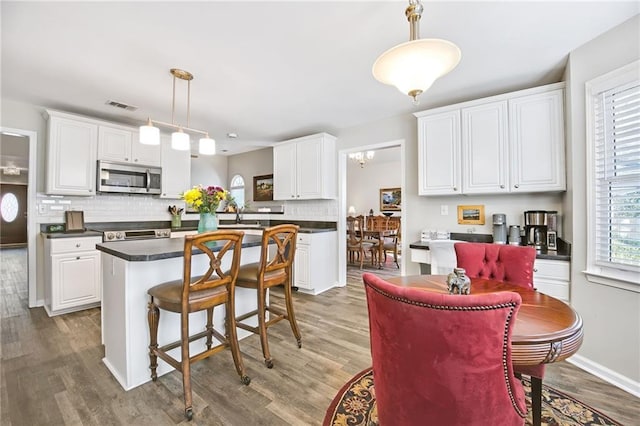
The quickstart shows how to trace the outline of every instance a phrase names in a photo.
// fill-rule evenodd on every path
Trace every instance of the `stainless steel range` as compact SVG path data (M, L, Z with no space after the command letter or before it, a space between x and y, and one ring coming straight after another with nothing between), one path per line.
M163 228L161 229L131 230L125 230L103 231L103 242L131 240L151 239L164 238L170 238L171 234L171 228Z

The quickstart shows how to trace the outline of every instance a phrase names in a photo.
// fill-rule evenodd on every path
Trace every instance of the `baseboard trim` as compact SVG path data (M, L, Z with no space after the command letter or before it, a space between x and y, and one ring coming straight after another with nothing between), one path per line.
M566 360L566 361L580 368L585 371L596 376L605 381L639 398L640 398L640 383L620 374L589 359L579 355L574 355Z

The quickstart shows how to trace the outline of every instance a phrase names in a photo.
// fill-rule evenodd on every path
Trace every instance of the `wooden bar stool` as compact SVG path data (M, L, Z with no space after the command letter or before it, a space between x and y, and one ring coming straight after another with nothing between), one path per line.
M211 356L229 346L231 351L236 369L241 378L241 382L247 386L251 380L245 373L238 342L234 315L235 309L234 299L236 279L238 274L241 255L241 247L244 231L216 231L185 237L184 254L183 279L160 284L149 289L148 318L150 333L149 355L152 381L157 381L158 357L182 373L186 418L191 420L193 416L191 380L191 364ZM180 340L159 347L157 340L160 309L180 314L181 334ZM209 258L209 268L203 276L191 277L192 255L196 249L205 253ZM207 312L206 330L189 337L189 314L203 310ZM222 305L226 308L225 337L213 328L213 307ZM198 354L190 356L189 343L206 337L206 349ZM223 272L222 259L227 254L232 256L230 269ZM174 359L167 351L181 347L181 360ZM212 346L213 336L219 341L218 345Z
M292 295L292 267L295 255L297 235L299 226L290 224L285 224L264 229L262 237L261 257L259 262L244 265L240 267L236 285L240 287L257 289L258 306L256 310L236 318L236 326L260 335L261 344L266 367L273 368L273 362L269 349L267 335L267 328L284 319L288 320L297 341L298 349L302 346L300 333L294 314ZM286 308L286 313L267 305L267 289L283 284L284 289ZM258 317L258 328L240 322L257 315ZM269 246L271 242L275 246L275 252L270 260L269 256ZM269 314L269 320L265 319L267 310Z

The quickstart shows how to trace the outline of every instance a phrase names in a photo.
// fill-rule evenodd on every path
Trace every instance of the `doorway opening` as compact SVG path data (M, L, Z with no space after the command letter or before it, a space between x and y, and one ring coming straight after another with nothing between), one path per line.
M20 265L27 273L28 307L38 306L36 284L36 253L37 239L39 232L36 221L36 165L37 133L27 130L0 127L0 212L2 229L0 233L0 248L4 249L8 248L25 247L26 256L3 256L3 260L13 259L17 262L23 262L26 257L26 265Z
M346 219L350 205L347 199L348 192L348 170L349 154L365 151L385 150L391 148L399 148L399 162L400 166L390 171L390 173L398 174L393 180L399 180L400 184L400 191L404 193L405 181L405 141L402 139L344 149L339 151L338 156L338 179L339 184L338 205L338 286L345 286L347 281L347 275L346 236L347 228ZM409 252L404 246L406 242L406 238L402 238L401 243L400 252L405 253ZM401 235L405 235L406 220L402 220L400 231ZM400 267L401 274L404 275L406 268L406 262L402 261ZM366 213L371 209L378 210L379 206L376 202L376 205L366 208ZM376 193L380 190L377 186L372 190ZM357 214L368 214L358 210ZM368 203L373 204L373 200ZM395 263L392 268L396 268Z

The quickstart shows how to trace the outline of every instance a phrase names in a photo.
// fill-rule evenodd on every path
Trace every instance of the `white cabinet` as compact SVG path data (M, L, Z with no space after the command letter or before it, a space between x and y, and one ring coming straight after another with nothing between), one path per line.
M152 166L160 166L161 160L160 146L146 145L139 143L139 135L138 131L125 127L100 125L98 131L98 159Z
M298 200L321 199L335 199L337 195L337 177L336 137L322 133L284 142L274 146L274 200Z
M48 119L48 133L46 157L47 173L45 188L47 194L62 195L91 196L95 194L96 180L97 142L98 125L94 122L75 119L74 117L60 112L47 110L45 115Z
M466 194L483 193L497 193L509 191L509 160L507 116L507 101L497 101L462 109L462 161L463 177L462 192Z
M565 173L564 114L563 103L564 93L562 89L547 92L519 97L509 100L509 115L511 158L511 192L561 191L566 189Z
M294 261L294 286L304 293L318 294L327 290L335 286L337 282L337 259L335 255L337 251L337 232L333 231L329 232L307 233L299 233L296 243L296 253Z
M418 120L419 180L419 195L440 195L461 194L460 120L460 112L457 110L423 117Z
M570 262L557 260L543 259L536 259L534 265L534 272L533 277L534 287L540 292L567 302L569 302L570 296L569 288L570 280Z
M101 237L78 237L76 238L45 238L44 243L45 269L45 306L47 313L51 316L83 309L99 305L101 300L101 262L100 254L94 246L102 241Z
M161 191L160 198L175 199L180 199L183 192L191 188L191 154L190 150L182 151L172 149L169 136L161 135L161 166L162 170L161 181Z
M562 191L566 189L565 174L564 137L563 82L550 85L467 102L417 113L418 122L419 174L419 195L488 194L528 192Z

